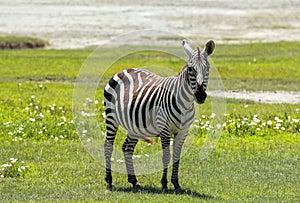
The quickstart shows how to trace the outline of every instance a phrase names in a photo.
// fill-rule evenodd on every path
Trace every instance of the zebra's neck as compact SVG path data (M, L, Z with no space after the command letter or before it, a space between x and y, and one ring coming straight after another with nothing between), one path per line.
M188 77L188 68L186 65L178 75L174 77L174 83L172 88L174 89L174 94L176 98L177 102L177 104L181 106L182 108L186 110L190 108L194 101L195 100L193 91L192 90Z

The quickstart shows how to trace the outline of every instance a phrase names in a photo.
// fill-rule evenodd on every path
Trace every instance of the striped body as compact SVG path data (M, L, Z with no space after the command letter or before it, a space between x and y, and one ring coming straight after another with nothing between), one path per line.
M188 63L177 76L163 78L153 73L139 69L126 69L114 75L109 81L105 88L104 95L104 99L106 119L106 138L104 146L105 150L106 168L106 174L105 179L108 184L108 189L113 187L111 171L111 159L115 137L118 127L121 126L126 129L128 133L122 148L124 154L126 167L128 175L128 180L134 187L141 188L135 175L132 159L134 149L139 139L143 139L149 142L149 137L154 137L159 136L161 139L163 154L162 160L163 164L163 175L161 180L163 192L168 190L167 181L167 173L170 160L170 143L171 135L174 135L173 150L173 164L171 180L176 190L180 189L178 181L178 170L182 146L188 133L188 130L193 120L195 112L194 107L194 100L198 103L203 103L207 96L205 91L208 83L209 65L207 58L214 50L214 41L209 41L206 45L205 50L201 52L199 48L194 52L185 40L183 43L184 50L189 57Z
M182 72L177 76L174 76L163 78L145 70L137 69L127 69L115 75L109 82L105 89L105 109L108 122L111 117L115 121L114 125L120 125L127 130L129 135L136 138L144 138L143 135L146 135L150 137L162 135L176 134L181 130L189 128L194 116L194 106L193 104L194 96L187 80L187 68L184 68ZM109 140L109 132L107 135Z

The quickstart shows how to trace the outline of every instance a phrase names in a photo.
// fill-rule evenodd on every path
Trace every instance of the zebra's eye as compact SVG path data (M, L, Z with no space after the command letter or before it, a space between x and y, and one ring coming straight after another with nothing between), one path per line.
M192 76L196 76L197 74L197 72L194 67L189 67L189 74Z

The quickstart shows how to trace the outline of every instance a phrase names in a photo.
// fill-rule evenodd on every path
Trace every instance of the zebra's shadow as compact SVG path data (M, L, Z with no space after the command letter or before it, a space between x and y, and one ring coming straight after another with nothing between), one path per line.
M188 195L196 198L205 199L213 199L214 197L210 195L206 194L200 194L199 192L190 190L191 189L181 189L179 192L174 190L175 189L168 189L170 190L166 193L162 192L161 188L159 188L151 186L143 186L141 191L136 191L131 187L118 187L114 188L114 191L126 192L130 193L134 193L149 194L149 193L156 194L165 194L184 195Z

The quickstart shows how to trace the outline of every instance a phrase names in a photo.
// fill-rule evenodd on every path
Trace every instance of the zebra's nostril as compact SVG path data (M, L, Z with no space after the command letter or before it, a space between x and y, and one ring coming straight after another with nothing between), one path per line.
M206 99L207 95L204 89L203 82L201 85L198 83L197 82L196 90L195 94L196 102L201 104L204 103L205 99Z
M205 90L204 89L203 86L204 88L203 83L201 84L200 85L197 81L197 85L196 89L197 91L201 90Z

